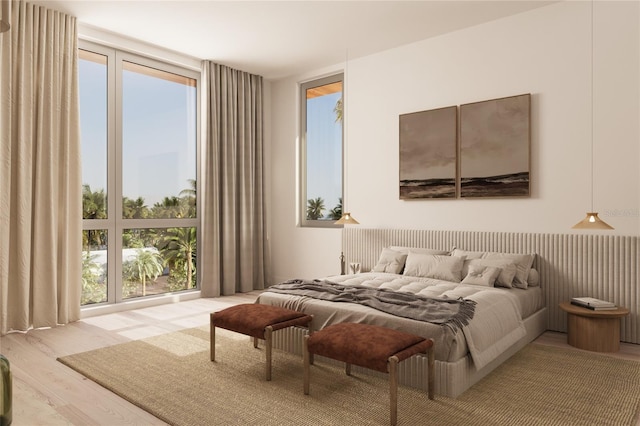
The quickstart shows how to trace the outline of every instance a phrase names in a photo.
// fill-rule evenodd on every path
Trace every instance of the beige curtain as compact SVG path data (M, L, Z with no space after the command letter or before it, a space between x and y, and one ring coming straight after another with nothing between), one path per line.
M202 244L198 259L201 272L201 288L203 297L211 297L264 288L265 276L265 227L263 169L263 78L206 61L202 64L205 76L206 122L206 142L203 150L204 160L204 175L202 217Z
M1 48L0 82L1 86L0 125L1 133L0 170L0 333L42 327L51 327L77 320L80 314L82 217L81 194L81 168L77 76L77 31L75 18L24 2L10 3L10 31L0 34Z

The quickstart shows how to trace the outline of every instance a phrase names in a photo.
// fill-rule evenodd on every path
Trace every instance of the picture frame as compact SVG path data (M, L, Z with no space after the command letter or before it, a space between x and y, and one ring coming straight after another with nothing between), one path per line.
M524 94L514 96L460 105L460 198L495 197L526 197L530 195L530 170L531 94Z
M457 197L456 181L457 167L457 105L436 109L403 114L399 115L399 196L400 200L419 199L448 199Z

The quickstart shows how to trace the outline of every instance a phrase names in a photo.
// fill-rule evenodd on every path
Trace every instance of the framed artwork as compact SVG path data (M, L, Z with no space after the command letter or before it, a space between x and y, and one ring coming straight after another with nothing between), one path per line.
M516 96L460 105L460 194L461 198L486 197L501 197L530 196L530 93Z
M457 140L457 106L399 115L399 199L456 198Z

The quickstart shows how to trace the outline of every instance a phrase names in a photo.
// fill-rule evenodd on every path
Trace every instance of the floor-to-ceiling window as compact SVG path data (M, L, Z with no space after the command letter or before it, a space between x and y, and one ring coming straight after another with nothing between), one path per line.
M199 72L82 41L79 53L80 108L83 178L83 245L82 304L115 303L125 300L197 288L197 240L199 224L197 215L198 137L198 96Z

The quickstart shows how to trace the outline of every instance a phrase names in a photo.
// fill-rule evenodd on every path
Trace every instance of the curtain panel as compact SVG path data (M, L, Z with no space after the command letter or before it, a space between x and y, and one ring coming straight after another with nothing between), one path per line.
M253 75L205 60L203 64L206 106L205 111L206 141L203 148L204 175L202 215L201 252L198 257L201 274L201 292L204 297L213 297L264 288L266 263L265 213L263 165L263 80L261 76Z
M10 5L10 31L0 34L1 78L0 124L1 134L0 161L0 331L3 335L10 331L42 327L52 327L78 320L80 316L82 228L81 167L77 67L77 30L75 17L24 2L11 1Z

